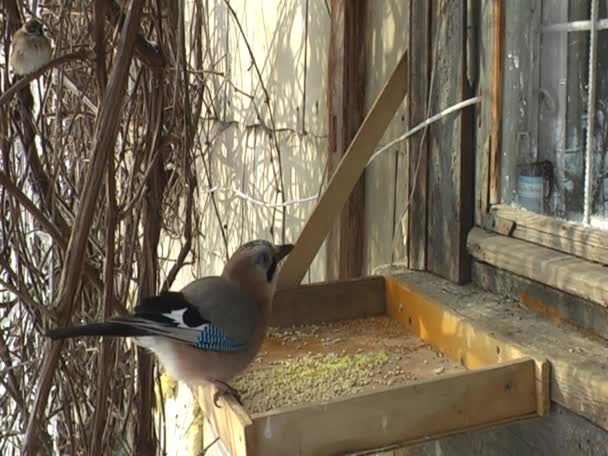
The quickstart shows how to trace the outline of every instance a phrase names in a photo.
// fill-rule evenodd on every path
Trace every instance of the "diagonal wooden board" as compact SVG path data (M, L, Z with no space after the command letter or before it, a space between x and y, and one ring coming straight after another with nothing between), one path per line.
M281 270L278 285L279 289L299 285L344 205L372 155L374 150L408 91L408 54L406 50L401 58L391 76L376 99L358 131L338 165L334 174L304 227L292 251L286 260Z

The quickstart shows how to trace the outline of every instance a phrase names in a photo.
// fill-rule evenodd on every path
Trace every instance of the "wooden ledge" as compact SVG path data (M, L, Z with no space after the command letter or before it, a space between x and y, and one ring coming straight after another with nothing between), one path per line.
M508 237L487 232L479 228L474 228L470 231L467 241L467 247L471 255L480 261L510 272L589 300L608 308L608 270L605 266L548 248Z
M608 265L608 232L595 228L561 220L555 218L516 208L505 205L495 205L490 210L486 228L499 234L509 236L547 247L586 259Z
M608 342L587 336L574 328L557 325L519 306L516 302L479 289L473 285L458 286L428 273L407 272L387 277L387 301L390 312L397 312L400 305L402 309L397 317L408 324L417 335L447 355L461 360L465 366L473 368L516 359L526 356L535 359L541 367L544 360L550 361L551 399L576 413L586 417L599 426L608 430Z

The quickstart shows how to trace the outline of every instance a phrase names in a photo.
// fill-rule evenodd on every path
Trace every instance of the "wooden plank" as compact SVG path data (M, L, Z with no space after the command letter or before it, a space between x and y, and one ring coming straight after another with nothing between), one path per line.
M365 36L361 31L366 29L367 17L367 0L333 0L331 10L330 46L328 61L328 101L329 105L328 126L329 135L328 148L328 173L333 173L348 144L352 141L365 116L366 101L367 59ZM356 184L326 242L327 280L357 277L361 275L364 268L365 238L365 178L364 173Z
M608 348L605 341L591 337L566 325L557 325L516 304L510 299L483 291L471 285L458 286L430 274L411 272L387 278L387 305L390 312L396 312L401 308L404 315L398 318L437 350L462 361L468 367L483 366L527 356L536 360L539 365L546 359L550 362L551 400L585 417L604 429L608 429L608 361L605 355ZM544 380L540 369L536 380L541 384Z
M329 105L328 128L330 141L328 141L328 170L330 176L334 171L347 146L351 142L364 119L366 110L367 57L365 41L365 34L360 32L367 28L367 0L348 1L340 0L333 0L331 10L330 48L328 61L329 65L328 72L332 76L328 81L328 97ZM325 243L328 280L342 279L361 276L364 268L365 240L365 171L355 185L344 207L336 224L331 230Z
M476 174L475 219L476 225L481 225L483 216L489 210L490 188L491 148L491 140L493 129L492 109L494 104L493 98L496 94L492 91L494 74L492 66L493 61L493 42L494 32L493 27L495 23L493 16L494 11L493 4L494 0L481 0L481 9L479 31L479 76L478 93L483 97L476 113L477 117L476 150L477 157L476 162L477 170Z
M519 419L535 416L536 406L535 364L533 360L526 359L490 368L444 376L436 380L417 382L403 386L389 388L344 399L314 404L304 407L273 411L254 416L258 454L338 454L384 447L390 444L401 444L432 439L451 434L458 433Z
M489 204L497 203L499 199L499 186L500 178L498 165L501 147L500 137L502 118L503 63L504 11L504 0L492 0L492 69L491 90L491 104L492 102L491 115L492 121L490 147L489 190Z
M608 292L607 269L601 265L594 263L541 246L495 234L488 233L478 228L474 228L469 234L467 246L471 254L480 261L544 284L590 300L608 308Z
M327 85L328 138L327 147L327 161L328 176L332 175L338 164L345 146L342 141L344 136L340 133L343 129L342 123L343 119L341 108L343 104L344 62L344 0L331 0L331 7L328 54ZM331 227L325 243L326 255L326 280L336 280L340 274L340 260L339 256L340 244L340 218Z
M541 245L589 260L608 265L608 232L593 228L522 210L503 205L496 205L490 209L496 221L500 222L504 221L513 222L515 226L511 235L515 238ZM500 234L507 234L498 230L494 230Z
M408 215L406 208L409 191L409 180L408 141L400 141L370 162L366 169L366 261L367 273L375 273L378 267L392 262L401 264L407 263L407 252L406 248L408 223ZM409 40L410 0L406 0L399 2L368 2L368 25L366 33L366 43L368 50L368 67L374 71L368 71L367 82L367 106L371 106L376 96L390 75L394 65L400 58L405 49L410 49ZM401 103L379 142L383 146L396 139L408 130L410 97L414 92L410 90L409 95ZM388 16L393 24L399 24L398 29L387 32L386 26Z
M303 229L291 253L288 257L280 272L278 288L299 285L329 231L333 222L362 173L378 142L406 93L408 88L407 73L407 51L403 56L375 102L345 154Z
M364 278L304 285L277 290L274 300L270 325L286 327L301 324L311 324L375 316L385 314L385 291L384 276L374 276Z
M342 113L343 120L341 133L343 146L339 149L342 154L346 150L346 145L352 141L365 118L366 108L367 55L364 31L367 27L367 0L347 0L344 7L344 74ZM360 277L364 271L365 247L366 243L365 222L365 170L363 170L342 210L340 221L339 278L343 279L347 278Z
M255 442L253 433L253 422L247 413L233 397L229 396L223 396L218 400L219 408L214 405L213 400L213 395L216 390L211 386L206 387L199 387L192 390L206 418L211 424L216 435L219 436L223 444L229 451L232 456L244 456L251 455L255 449Z
M592 302L531 280L474 260L472 275L474 283L485 290L489 290L514 299L527 308L540 315L557 323L573 324L585 331L589 331L608 340L608 310Z
M466 236L473 221L473 180L472 107L443 118L430 127L430 148L429 163L433 164L429 170L429 192L431 196L428 208L428 242L427 265L428 270L458 283L467 282L470 274L470 259L466 251ZM440 1L432 2L432 25L431 38L434 48L433 64L434 74L431 100L432 112L436 113L467 98L470 93L467 87L465 64L465 34L466 0Z
M427 211L428 199L428 171L429 138L422 131L409 138L409 188L416 187L410 202L408 225L409 268L416 270L426 270L428 215ZM430 30L431 26L431 2L424 0L411 0L410 24L416 24L415 28L410 26L410 41L409 48L412 54L410 66L410 79L412 88L409 99L409 119L410 125L416 125L428 118L427 111L427 106L429 91L431 48ZM426 136L424 142L421 141Z

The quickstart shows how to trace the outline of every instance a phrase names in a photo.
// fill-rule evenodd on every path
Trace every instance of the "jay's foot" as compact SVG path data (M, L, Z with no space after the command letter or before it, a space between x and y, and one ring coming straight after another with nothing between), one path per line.
M219 397L229 394L235 398L239 404L243 405L240 393L236 389L224 382L217 380L213 381L213 383L216 386L217 390L214 394L213 399L214 405L219 408L221 408L217 401L218 401Z

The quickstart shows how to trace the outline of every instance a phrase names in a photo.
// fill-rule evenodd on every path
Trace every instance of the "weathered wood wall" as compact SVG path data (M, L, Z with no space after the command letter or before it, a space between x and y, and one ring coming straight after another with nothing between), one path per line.
M473 139L472 110L468 109L449 115L431 126L430 131L428 222L428 270L458 283L466 282L470 274L470 262L466 249L466 236L473 223L472 204L474 183L473 164ZM431 86L431 113L436 113L467 98L471 93L466 77L466 22L467 2L463 0L440 0L432 3L431 38L433 53L431 66L435 72Z
M407 236L407 216L402 220L406 204L408 189L408 146L406 142L396 144L369 164L366 173L366 212L365 216L366 232L366 259L367 273L371 273L380 265L388 264L392 260L402 262L406 257L406 250L404 242ZM368 2L368 26L366 32L366 45L368 60L366 99L366 111L370 108L374 100L408 47L409 13L409 1L392 0L379 2L373 1ZM401 104L380 141L380 145L384 145L403 134L408 129L408 95ZM413 59L409 58L410 66ZM410 86L409 94L413 93Z

